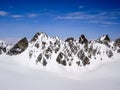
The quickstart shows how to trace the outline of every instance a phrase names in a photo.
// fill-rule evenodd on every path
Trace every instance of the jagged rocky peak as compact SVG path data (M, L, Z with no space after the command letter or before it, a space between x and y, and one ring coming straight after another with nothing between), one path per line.
M104 35L102 36L98 39L95 41L102 44L104 44L109 47L111 46L109 45L110 39L108 35Z
M108 35L104 35L99 39L102 41L110 42L110 39Z
M46 33L42 32L37 32L33 37L31 40L31 42L37 41L36 40L40 37L38 36L44 37L48 37Z
M84 44L88 44L88 40L86 38L84 34L82 34L79 38L79 43Z
M97 41L102 43L106 42L110 42L110 39L108 35L104 35L100 37Z
M1 41L0 42L0 55L6 52L6 46L7 46L5 42Z
M17 42L7 53L9 55L15 55L20 54L24 51L25 51L28 46L28 41L26 37L24 37L24 38Z
M70 42L74 41L74 38L72 37L68 38L64 41L66 42Z

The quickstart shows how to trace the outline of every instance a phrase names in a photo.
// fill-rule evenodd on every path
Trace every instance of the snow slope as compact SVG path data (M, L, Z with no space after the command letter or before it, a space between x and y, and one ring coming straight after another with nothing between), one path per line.
M38 69L32 68L27 67L22 64L19 63L15 60L9 56L3 57L5 56L1 56L0 61L0 90L120 90L120 61L117 61L113 63L105 64L104 64L97 68L93 71L84 72L80 73L80 72L78 73L62 72L58 74L59 73L54 73L43 71Z

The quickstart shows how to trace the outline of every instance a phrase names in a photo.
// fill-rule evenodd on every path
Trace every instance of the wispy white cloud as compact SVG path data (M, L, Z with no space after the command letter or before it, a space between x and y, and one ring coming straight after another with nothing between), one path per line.
M30 18L34 18L40 15L36 13L30 13L32 14L28 14L27 17Z
M11 15L12 18L23 18L25 16L23 15L15 14L17 15Z
M5 16L9 13L5 11L0 11L0 16Z
M69 13L59 16L58 16L54 19L58 20L56 19L61 20L80 20L91 23L98 23L110 25L111 24L119 24L120 22L117 22L117 19L120 19L120 12L119 11L117 12L111 11L107 12L103 11L105 12L101 11L103 12L93 12L95 13L89 12L75 12Z

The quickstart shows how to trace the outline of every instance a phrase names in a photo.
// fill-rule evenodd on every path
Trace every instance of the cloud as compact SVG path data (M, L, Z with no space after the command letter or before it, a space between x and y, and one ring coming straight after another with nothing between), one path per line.
M113 24L119 24L120 22L118 19L120 19L120 12L119 11L115 12L114 10L112 11L108 11L96 12L92 13L94 12L75 12L69 13L59 16L58 16L54 19L59 20L74 20L83 21L91 23L97 23L110 25Z
M24 17L24 15L20 15L16 14L17 15L11 15L12 18L20 18Z
M85 7L83 6L78 6L79 9L80 7L80 9Z
M5 16L9 13L5 11L0 11L0 16Z
M38 16L40 14L30 13L32 14L28 14L27 17L30 18L34 18Z

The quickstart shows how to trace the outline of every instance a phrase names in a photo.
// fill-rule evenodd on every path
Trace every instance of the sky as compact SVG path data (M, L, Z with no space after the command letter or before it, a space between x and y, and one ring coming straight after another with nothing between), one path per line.
M9 40L18 39L23 37L32 38L35 33L40 32L44 32L51 36L58 36L63 39L70 37L78 38L81 34L85 34L87 38L92 39L96 39L105 34L109 35L111 39L115 39L120 37L120 0L0 0L0 39L4 39Z

